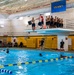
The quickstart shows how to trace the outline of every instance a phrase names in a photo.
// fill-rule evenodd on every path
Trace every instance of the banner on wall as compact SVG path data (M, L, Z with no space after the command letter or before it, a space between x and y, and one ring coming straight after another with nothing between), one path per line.
M66 0L62 0L55 2L51 3L51 13L59 12L66 11Z

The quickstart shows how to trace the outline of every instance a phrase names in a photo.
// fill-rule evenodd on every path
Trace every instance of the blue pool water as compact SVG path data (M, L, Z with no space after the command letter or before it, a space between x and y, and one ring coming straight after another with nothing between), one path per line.
M30 63L31 64L24 64L17 66L18 65L11 66L7 66L3 68L0 69L12 71L12 74L11 74L8 72L5 73L5 71L0 72L0 75L74 75L74 58L69 59L71 58L68 59L60 60L56 61L55 59L55 61L43 62L39 63L39 62L34 64ZM74 55L73 53L61 52L46 51L32 50L28 50L20 49L22 50L18 49L20 50L16 49L10 49L10 51L8 55L6 52L1 51L0 54L0 65L4 65L13 64L22 63L35 61L44 60L59 58L60 58L60 54L67 56L74 56ZM43 56L41 57L40 58L39 53L42 53Z

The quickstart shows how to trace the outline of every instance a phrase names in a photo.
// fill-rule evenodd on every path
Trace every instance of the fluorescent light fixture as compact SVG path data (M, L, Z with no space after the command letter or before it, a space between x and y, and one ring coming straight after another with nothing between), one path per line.
M24 0L26 1L28 0Z
M23 20L23 17L20 17L19 20Z
M0 20L0 24L4 24L4 20Z
M5 25L0 25L1 28L5 27L3 26Z
M48 16L52 13L48 12L50 13L46 13L43 15Z

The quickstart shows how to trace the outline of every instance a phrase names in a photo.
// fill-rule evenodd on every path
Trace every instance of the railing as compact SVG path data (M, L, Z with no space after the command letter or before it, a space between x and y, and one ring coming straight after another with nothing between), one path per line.
M66 19L66 28L73 29L74 29L74 19Z

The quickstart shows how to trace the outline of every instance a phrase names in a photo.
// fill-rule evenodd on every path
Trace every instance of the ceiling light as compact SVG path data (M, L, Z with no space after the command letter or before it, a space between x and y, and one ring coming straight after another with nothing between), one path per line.
M0 24L4 24L4 20L0 20Z
M26 1L28 0L24 0Z
M5 27L3 26L5 25L0 25L1 28Z
M43 15L48 16L52 13L48 12L50 13L46 13Z
M23 20L23 17L20 17L19 20Z

